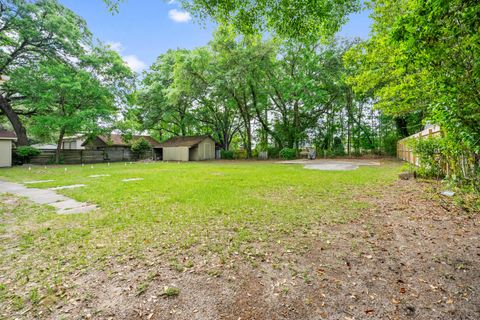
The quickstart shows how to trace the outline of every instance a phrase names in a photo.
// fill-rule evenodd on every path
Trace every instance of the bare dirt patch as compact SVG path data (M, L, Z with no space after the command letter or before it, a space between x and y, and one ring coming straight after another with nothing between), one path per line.
M245 255L241 252L225 261L215 254L187 251L172 264L154 251L146 252L147 258L141 261L123 256L121 262L113 257L104 269L93 272L85 270L71 276L63 297L48 314L32 314L31 317L60 318L131 319L401 319L480 319L480 220L478 215L468 215L441 204L431 196L430 185L413 181L399 181L374 196L364 196L372 205L359 220L342 224L325 226L311 234L299 234L296 238L297 250L289 250L280 242L258 255ZM164 287L180 289L179 295L167 296Z

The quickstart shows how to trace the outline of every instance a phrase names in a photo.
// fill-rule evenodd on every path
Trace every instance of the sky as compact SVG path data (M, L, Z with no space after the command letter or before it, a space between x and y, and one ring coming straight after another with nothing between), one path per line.
M139 72L147 68L153 63L158 55L165 52L169 49L185 48L190 49L208 44L215 26L211 23L201 24L192 20L189 14L182 9L175 0L128 0L121 4L119 13L111 14L102 0L58 0L63 4L85 19L89 28L97 39L109 44L120 53L129 66L135 71ZM350 20L338 34L344 37L356 37L367 38L371 21L368 16L369 12L364 12L350 16Z

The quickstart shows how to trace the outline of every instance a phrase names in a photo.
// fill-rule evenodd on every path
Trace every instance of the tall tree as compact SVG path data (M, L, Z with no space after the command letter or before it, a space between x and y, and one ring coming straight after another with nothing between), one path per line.
M64 136L79 133L94 135L103 130L108 130L108 124L112 122L118 110L117 106L126 103L128 93L131 89L130 83L132 78L132 73L117 53L100 48L95 48L89 54L73 65L56 60L47 60L24 67L17 68L12 74L12 78L9 84L23 97L21 102L23 107L34 112L29 121L29 129L38 137L49 137L56 135L57 146L56 159L58 164Z
M33 62L39 63L45 59L50 59L67 62L73 57L78 57L91 42L91 35L86 26L85 21L55 0L41 0L33 2L24 0L0 0L0 48L0 74L9 75L16 69ZM16 104L17 108L12 107L12 102L21 100L23 98L12 85L0 90L0 109L12 125L17 135L19 145L24 145L28 143L26 131L22 118L23 115L30 115L33 111L24 109L22 104Z

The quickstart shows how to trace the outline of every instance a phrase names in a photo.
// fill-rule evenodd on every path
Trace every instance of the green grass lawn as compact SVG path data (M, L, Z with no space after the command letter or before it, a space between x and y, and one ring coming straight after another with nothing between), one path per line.
M186 253L212 255L224 260L233 254L247 257L252 254L260 254L273 245L286 249L298 249L306 245L294 235L301 234L315 234L315 225L341 223L357 218L369 204L360 199L381 191L383 185L393 182L399 169L398 163L387 163L377 167L361 167L356 171L330 172L303 169L301 165L283 165L267 163L241 163L146 163L123 164L74 166L45 167L19 167L0 170L0 179L18 182L51 179L55 182L37 184L30 187L43 188L76 184L87 184L82 188L57 191L76 200L97 204L101 209L87 214L59 215L50 207L33 205L26 200L16 200L8 195L1 196L0 213L0 275L0 301L7 299L22 309L20 292L35 295L36 290L44 290L76 270L104 269L113 261L121 263L124 259L146 259L153 254L164 257L165 265L173 262L178 256ZM92 179L89 175L107 174L111 176ZM126 178L144 178L140 181L121 182Z

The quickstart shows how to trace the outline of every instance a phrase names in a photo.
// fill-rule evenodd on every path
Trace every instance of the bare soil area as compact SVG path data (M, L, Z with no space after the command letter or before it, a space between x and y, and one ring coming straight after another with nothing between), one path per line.
M176 268L151 251L145 261L124 259L121 263L113 259L107 271L81 272L72 276L69 287L64 288L64 298L46 317L56 319L214 319L475 319L480 319L480 215L466 215L432 193L432 184L413 181L398 181L367 200L373 204L360 219L343 224L327 225L313 234L298 234L295 249L289 250L279 242L269 250L245 258L241 252L226 261L209 253L187 252L178 258L178 264L193 266ZM178 288L180 293L167 289Z

